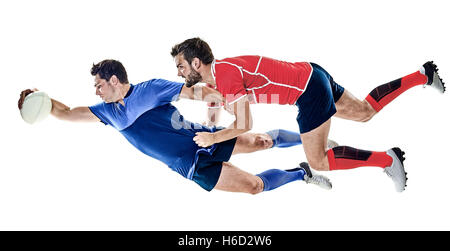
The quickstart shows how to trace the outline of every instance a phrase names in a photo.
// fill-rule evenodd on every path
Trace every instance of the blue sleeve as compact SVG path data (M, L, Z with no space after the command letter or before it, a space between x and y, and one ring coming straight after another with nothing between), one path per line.
M101 103L99 103L93 106L90 106L88 107L94 115L98 117L101 121L103 123L106 125L111 125L111 123L107 117L106 114L105 103L103 102Z
M178 99L180 93L184 83L174 82L162 79L154 79L146 82L146 86L145 90L146 94L145 97L152 99L154 106L155 107L169 103Z

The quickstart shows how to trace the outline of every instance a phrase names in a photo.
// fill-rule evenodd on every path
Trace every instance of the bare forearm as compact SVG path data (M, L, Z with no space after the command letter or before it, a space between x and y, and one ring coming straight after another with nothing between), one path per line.
M239 104L235 103L233 106L233 111L235 115L235 121L227 127L227 128L214 133L215 140L213 141L216 143L222 142L236 137L251 130L253 125L253 122L250 110L249 104L248 102L244 102Z
M51 114L55 117L61 120L76 122L96 122L100 121L90 110L88 107L81 107L71 108L61 102L58 101L54 99L51 99L52 103L52 107Z
M70 110L70 107L54 99L51 99L52 103L52 107L51 112L52 115L59 119L65 120L67 119L67 115Z
M228 111L235 115L235 121L227 128L213 133L207 132L197 132L195 137L193 139L196 143L198 145L202 147L206 147L211 145L215 143L219 143L236 137L242 134L251 130L252 126L252 117L250 112L249 103L247 99L242 99L229 106L225 106Z
M249 129L233 129L228 128L224 129L214 133L214 142L217 143L223 142L234 138L240 135L249 131L251 130Z
M50 112L53 116L61 120L85 122L98 122L101 120L97 116L93 114L89 107L77 107L72 109L66 105L54 99L51 99L52 104L52 108ZM34 92L39 90L35 88L33 89L27 89L22 91L19 98L18 103L18 108L21 109L26 96Z

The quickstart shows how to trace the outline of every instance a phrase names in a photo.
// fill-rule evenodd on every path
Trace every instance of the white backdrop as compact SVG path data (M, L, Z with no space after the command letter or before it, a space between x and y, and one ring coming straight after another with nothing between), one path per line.
M362 123L333 119L330 137L342 144L364 149L383 151L398 145L406 152L405 166L409 177L407 190L396 194L392 181L379 168L369 167L324 173L333 181L333 190L328 191L300 182L291 183L276 190L255 196L217 191L208 192L135 149L115 130L100 123L76 124L59 121L51 117L39 124L31 126L22 121L16 104L21 90L36 87L71 107L91 105L101 101L94 95L93 78L89 72L92 63L108 58L118 59L126 66L132 84L158 77L180 82L170 52L172 45L197 35L209 43L217 58L249 54L257 54L289 61L312 61L320 64L332 74L336 81L360 98L364 98L374 87L415 71L428 60L435 60L443 80L450 81L449 18L447 1L233 1L120 1L43 1L1 1L0 6L0 67L3 96L0 102L5 112L1 122L0 210L0 230L419 230L450 230L449 176L448 151L450 97L428 88L415 87L394 101L368 123ZM287 149L273 149L248 155L232 156L231 163L251 173L259 173L270 168L292 168L305 159L302 146ZM255 124L253 131L262 132L277 128L297 130L295 106L256 105L252 108ZM200 102L180 101L175 104L187 119L198 122L204 121L206 107ZM221 124L226 125L230 118L226 116Z

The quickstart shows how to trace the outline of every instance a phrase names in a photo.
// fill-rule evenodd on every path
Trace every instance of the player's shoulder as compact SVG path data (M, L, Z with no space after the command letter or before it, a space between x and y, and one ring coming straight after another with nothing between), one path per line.
M150 86L155 83L159 83L165 81L164 79L158 78L154 78L138 83L133 85L137 88L144 88Z
M262 57L258 55L241 55L243 56L239 56L224 58L225 59L216 60L216 64L232 64L243 65L247 63L256 62Z
M169 86L174 85L179 86L184 84L185 83L177 82L176 82L160 78L154 78L134 85L134 86L137 90L142 89L148 89L154 87Z
M232 57L221 59L223 60L216 60L215 65L216 68L226 68L226 70L229 70L234 67L235 68L242 72L243 70L250 71L251 71L258 65L262 58L262 56L254 55L246 55L242 56Z

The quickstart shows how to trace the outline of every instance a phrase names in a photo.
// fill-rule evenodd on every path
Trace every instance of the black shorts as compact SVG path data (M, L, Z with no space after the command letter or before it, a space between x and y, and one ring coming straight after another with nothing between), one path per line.
M219 179L222 168L223 162L227 162L230 158L232 154L237 138L232 139L216 144L216 148L214 152L210 155L207 153L199 153L199 154L192 180L206 190L210 191L214 188L217 183Z
M320 126L335 114L336 112L335 102L337 102L344 92L344 88L335 82L329 73L317 64L311 63L313 70L310 80L304 93L299 98L296 103L296 104L299 109L297 119L301 133L306 133Z

